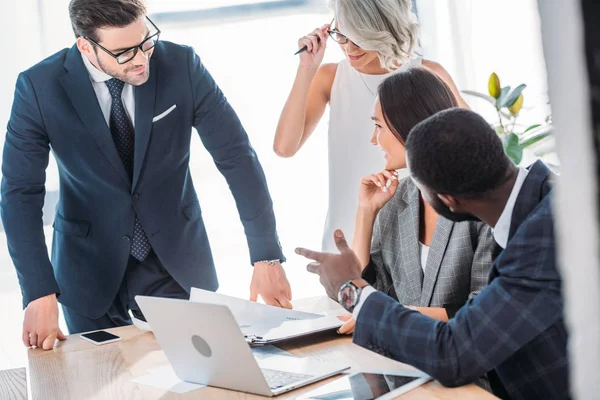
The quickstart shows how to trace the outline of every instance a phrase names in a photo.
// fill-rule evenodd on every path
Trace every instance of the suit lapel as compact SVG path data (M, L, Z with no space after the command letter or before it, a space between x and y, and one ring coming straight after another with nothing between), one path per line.
M518 195L512 212L508 240L508 245L518 229L529 215L552 189L552 182L554 175L543 162L538 160L528 168L529 172L524 182ZM498 261L503 255L503 249L496 243L493 255L493 264L490 272L488 281L490 282L499 275L497 267Z
M73 46L70 50L64 65L68 73L59 79L60 82L71 101L78 114L101 151L116 171L126 184L131 185L131 182L115 146L110 129L105 120L100 107L89 76L77 47Z
M440 216L437 221L433 236L432 241L427 260L424 277L424 282L421 297L421 304L429 306L431 301L434 289L438 276L443 258L448 245L450 236L454 226L453 222Z
M550 190L551 186L548 181L551 176L551 172L545 164L541 161L537 161L529 168L529 172L525 180L517 197L511 218L509 233L509 240L513 237L519 227L542 200Z
M150 62L150 73L148 81L142 85L134 88L135 92L135 147L134 164L133 183L132 188L136 187L139 180L142 168L145 158L152 130L152 120L154 115L156 92L156 84L158 72L157 65L154 61L155 53Z
M404 233L400 238L400 249L399 256L402 260L397 260L396 265L401 265L405 271L408 279L406 298L415 302L415 304L406 304L414 306L421 297L421 293L423 282L423 271L420 264L419 245L419 216L420 206L418 189L413 185L409 185L403 197L403 199L407 205L403 212L398 215L398 222L400 226L400 232Z

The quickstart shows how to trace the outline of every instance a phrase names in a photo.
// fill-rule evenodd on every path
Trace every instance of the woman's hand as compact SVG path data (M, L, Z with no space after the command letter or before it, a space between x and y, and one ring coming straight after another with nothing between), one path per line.
M398 172L385 170L379 173L371 175L362 179L359 192L359 209L375 212L378 212L386 203L392 199L398 187Z
M307 45L307 50L301 53L300 54L300 65L308 67L318 67L322 62L324 57L328 35L327 31L329 30L331 25L328 24L316 29L307 35L298 40L298 48L300 49Z
M349 335L353 333L355 328L355 321L351 313L347 315L339 316L338 315L338 319L345 322L343 326L338 329L338 333L340 334Z

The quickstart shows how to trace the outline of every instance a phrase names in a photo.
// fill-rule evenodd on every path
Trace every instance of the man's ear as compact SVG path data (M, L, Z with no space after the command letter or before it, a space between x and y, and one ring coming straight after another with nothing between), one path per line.
M86 39L80 36L79 38L78 36L76 43L79 50L82 54L88 57L88 59L89 59L93 52L92 44Z
M442 194L437 194L438 198L448 207L451 212L458 212L456 211L460 209L460 201L456 198L450 195Z

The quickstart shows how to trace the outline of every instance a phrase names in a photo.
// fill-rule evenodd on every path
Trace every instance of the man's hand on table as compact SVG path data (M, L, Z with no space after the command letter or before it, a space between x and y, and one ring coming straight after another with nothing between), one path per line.
M291 301L292 297L291 288L282 265L278 262L272 265L265 262L258 262L254 264L254 269L250 289L250 300L256 302L259 294L266 304L283 308L292 309Z
M31 301L28 305L25 311L22 336L23 344L27 347L35 346L47 350L53 349L57 339L61 341L67 339L58 326L58 306L56 294L53 294Z

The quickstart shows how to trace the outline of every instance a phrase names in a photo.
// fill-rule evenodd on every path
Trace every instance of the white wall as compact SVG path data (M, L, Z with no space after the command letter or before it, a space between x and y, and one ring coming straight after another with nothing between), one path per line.
M0 48L2 52L2 61L0 65L0 110L0 130L4 130L9 116L13 97L16 78L19 72L36 63L40 58L42 53L40 39L40 22L37 0L21 0L17 1L3 1L0 16ZM4 134L1 134L2 139L0 143L4 141Z

